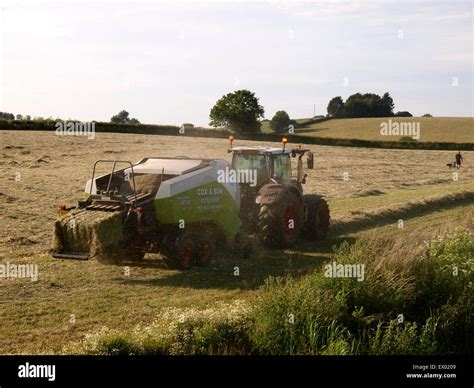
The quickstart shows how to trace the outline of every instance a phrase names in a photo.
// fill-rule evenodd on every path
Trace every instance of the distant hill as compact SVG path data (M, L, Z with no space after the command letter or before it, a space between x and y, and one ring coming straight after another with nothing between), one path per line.
M365 118L343 119L332 119L320 122L314 123L312 119L299 119L295 120L298 124L294 134L317 137L344 139L376 140L379 141L398 141L401 136L381 136L381 123L388 123L390 119L393 127L393 123L419 123L420 135L418 141L423 142L443 142L466 143L474 143L474 118L470 117L388 117L386 118ZM271 132L268 123L262 123L262 132ZM321 118L316 118L317 122Z

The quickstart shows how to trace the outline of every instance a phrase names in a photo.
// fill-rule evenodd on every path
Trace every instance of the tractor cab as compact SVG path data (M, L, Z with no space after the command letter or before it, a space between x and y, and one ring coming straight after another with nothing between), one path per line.
M232 149L233 156L232 163L233 168L238 171L256 171L258 186L267 183L271 178L280 183L287 184L291 184L291 165L290 154L291 150L287 150L283 151L279 148L260 146L252 146L248 147L238 147Z
M308 168L312 168L313 158L312 153L308 150L286 148L287 139L283 138L283 148L263 146L232 147L233 138L231 135L230 139L231 143L231 148L227 151L233 153L232 162L232 167L238 171L250 171L255 170L257 175L257 186L260 187L270 181L271 179L281 184L289 184L293 183L300 184L304 184L306 176L303 173L302 161L301 158L308 151ZM298 157L297 179L292 181L292 172L291 157Z

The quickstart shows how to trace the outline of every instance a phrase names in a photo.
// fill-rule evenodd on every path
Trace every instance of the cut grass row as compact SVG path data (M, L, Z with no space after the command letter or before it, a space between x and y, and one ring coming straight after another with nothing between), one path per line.
M396 190L385 193L381 193L375 192L371 195L355 197L329 200L331 212L331 218L339 220L347 218L351 218L358 212L371 212L383 207L396 208L405 204L408 202L422 199L427 197L444 195L454 193L458 193L464 191L474 191L474 182L468 182L464 183L458 182L452 182L454 183L433 185L410 189Z

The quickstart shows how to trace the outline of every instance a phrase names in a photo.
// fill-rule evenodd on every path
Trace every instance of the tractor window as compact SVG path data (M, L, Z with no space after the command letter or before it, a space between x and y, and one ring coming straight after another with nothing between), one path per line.
M234 154L233 159L233 168L237 170L261 170L267 168L267 163L265 155L257 154Z
M284 183L287 184L291 183L291 162L290 158L288 154L282 154L278 155L273 155L273 174L278 178Z

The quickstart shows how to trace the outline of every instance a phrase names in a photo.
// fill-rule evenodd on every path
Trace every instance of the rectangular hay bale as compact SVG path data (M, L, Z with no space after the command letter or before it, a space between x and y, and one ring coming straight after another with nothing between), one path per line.
M60 219L55 222L52 243L52 250L59 252L74 252L89 253L94 255L118 244L123 239L123 219L124 215L122 211L115 212L95 211L80 209L75 209Z

